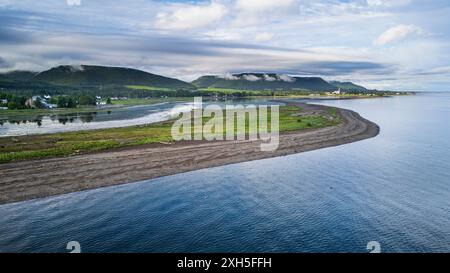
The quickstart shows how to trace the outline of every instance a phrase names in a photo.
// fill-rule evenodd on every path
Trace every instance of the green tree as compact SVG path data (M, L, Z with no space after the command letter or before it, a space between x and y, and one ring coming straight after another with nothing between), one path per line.
M57 104L58 108L66 108L67 106L68 99L64 96L59 96L57 99Z
M77 105L76 104L74 100L70 97L69 97L67 101L67 108L76 108Z
M26 107L25 102L26 104L27 98L19 96L13 95L12 95L8 103L8 109L25 109Z
M9 101L11 102L8 102L7 106L9 110L12 110L21 109L20 106L20 104L19 106L16 102L12 101Z
M80 95L78 99L78 104L81 105L96 105L96 98L95 96L85 95Z

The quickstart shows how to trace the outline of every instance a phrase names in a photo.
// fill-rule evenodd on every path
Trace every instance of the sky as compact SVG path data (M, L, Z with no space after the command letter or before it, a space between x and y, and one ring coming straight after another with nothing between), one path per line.
M81 64L131 67L166 76L191 81L202 75L226 75L231 73L254 72L287 74L294 76L320 76L327 80L352 81L372 89L408 91L450 91L450 1L444 0L210 0L195 1L131 0L126 1L112 0L0 0L0 72L15 70L27 70L42 71L58 65L77 65Z

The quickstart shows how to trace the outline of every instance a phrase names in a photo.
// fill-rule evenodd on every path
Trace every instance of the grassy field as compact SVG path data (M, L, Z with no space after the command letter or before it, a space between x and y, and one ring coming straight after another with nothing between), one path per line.
M369 93L365 94L341 94L337 95L327 94L327 92L314 92L307 90L301 90L297 89L289 90L278 90L274 91L270 90L243 90L237 89L215 88L204 88L198 90L208 95L217 94L230 96L235 95L245 96L252 97L259 97L263 96L269 97L292 98L309 98L313 97L330 98L352 98L356 99L361 98L369 98L389 96L395 94L385 94L381 93L373 94Z
M146 105L161 103L166 102L181 102L192 101L192 98L186 97L169 97L167 98L151 98L147 99L139 98L130 98L126 100L113 100L111 101L113 105L122 106Z
M171 131L173 121L169 121L151 125L86 131L70 132L42 135L11 137L0 138L0 163L23 160L66 156L99 151L103 151L115 148L165 142L172 142ZM312 128L320 128L328 126L336 125L341 122L337 112L332 109L325 115L304 116L300 117L297 115L303 109L296 107L292 107L284 106L280 108L280 132L300 130ZM206 118L204 122L209 121Z
M138 90L155 91L174 91L174 89L158 87L147 86L135 85L127 85L126 88L134 90Z
M274 91L260 90L244 90L234 89L216 88L206 88L202 89L198 90L205 93L217 93L229 95L245 93L250 95L253 96L270 96L273 92Z

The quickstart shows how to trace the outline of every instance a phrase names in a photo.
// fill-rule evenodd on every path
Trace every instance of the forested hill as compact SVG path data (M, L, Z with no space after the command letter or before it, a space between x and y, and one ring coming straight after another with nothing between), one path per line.
M291 77L287 75L251 73L245 73L241 74L237 74L220 77L218 76L203 76L191 83L200 88L221 88L228 89L251 90L298 90L321 91L332 91L336 90L336 87L327 82L323 79L319 77Z
M359 85L357 85L351 82L346 82L332 81L329 83L339 88L341 88L342 91L350 91L361 92L365 92L369 91L364 87Z
M191 84L175 79L149 73L139 70L128 68L113 67L95 66L82 65L78 66L59 66L40 73L35 76L33 80L57 85L72 86L99 86L118 85L122 86L133 85L139 85L155 87L170 88L176 89L179 88L194 88Z

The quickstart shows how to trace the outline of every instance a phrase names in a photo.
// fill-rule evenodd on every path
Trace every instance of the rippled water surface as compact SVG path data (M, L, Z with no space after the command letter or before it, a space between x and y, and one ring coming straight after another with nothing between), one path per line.
M73 240L81 242L82 251L94 252L365 252L368 241L379 241L384 252L450 252L450 94L421 94L416 96L380 99L329 101L319 103L352 109L381 126L381 134L375 138L351 144L283 157L256 161L203 170L131 184L0 206L0 252L66 252L66 243Z

